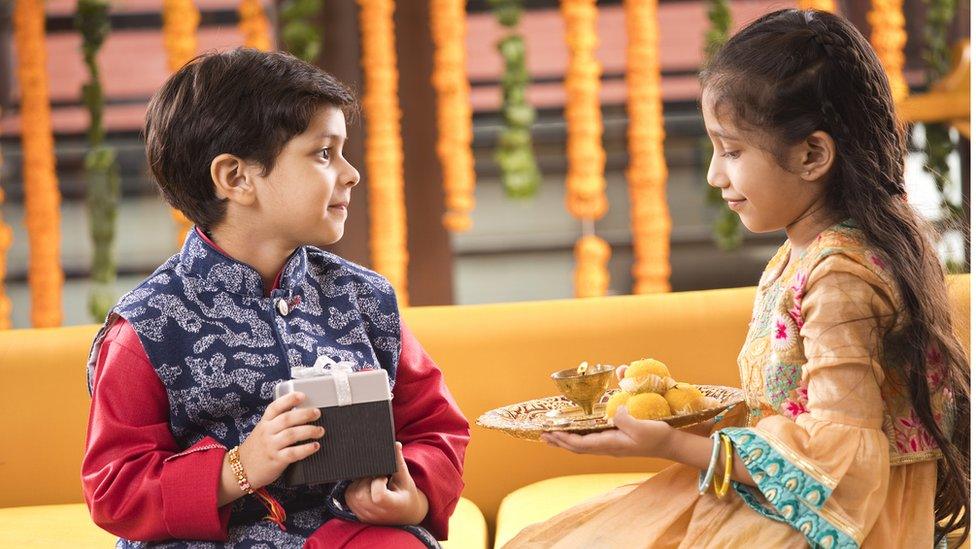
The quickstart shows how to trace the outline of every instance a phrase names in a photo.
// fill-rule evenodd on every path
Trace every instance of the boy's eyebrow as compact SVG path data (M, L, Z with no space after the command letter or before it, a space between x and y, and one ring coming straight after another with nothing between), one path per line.
M343 135L340 135L326 132L319 135L320 140L321 139L328 139L345 140L347 136Z

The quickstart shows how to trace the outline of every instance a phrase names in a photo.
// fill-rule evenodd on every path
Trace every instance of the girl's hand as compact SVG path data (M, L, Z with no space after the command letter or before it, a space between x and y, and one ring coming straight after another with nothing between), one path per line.
M622 405L614 416L614 425L618 428L585 435L580 435L564 432L543 433L542 440L548 444L565 449L575 453L605 455L620 457L669 457L671 449L671 439L676 430L665 422L653 420L638 420L633 418Z
M420 524L427 515L429 504L425 495L415 485L403 456L401 443L395 442L397 470L391 477L366 477L353 482L346 490L345 499L348 506L362 522L377 525L392 526Z
M626 365L620 365L622 366L618 366L615 370L615 373L618 380L618 381L623 379L625 374L625 372L628 366Z
M271 483L280 476L288 465L309 456L319 448L319 442L310 442L295 446L291 445L301 441L321 438L324 434L324 428L307 424L318 419L322 413L316 408L292 409L306 398L302 392L293 392L274 400L266 409L261 419L239 448L240 460L249 483L255 490Z

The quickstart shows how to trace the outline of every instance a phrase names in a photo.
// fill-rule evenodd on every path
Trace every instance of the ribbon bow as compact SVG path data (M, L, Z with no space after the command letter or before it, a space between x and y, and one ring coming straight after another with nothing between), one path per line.
M301 366L291 368L292 379L305 379L328 375L332 376L334 380L338 406L345 406L352 403L351 387L348 378L349 374L354 373L356 363L351 361L341 361L337 362L325 355L320 355L312 366L308 367Z

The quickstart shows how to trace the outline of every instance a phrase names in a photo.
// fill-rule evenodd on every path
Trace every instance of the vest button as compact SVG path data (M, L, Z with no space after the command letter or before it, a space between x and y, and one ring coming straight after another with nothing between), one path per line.
M277 310L282 316L286 316L289 314L290 310L289 306L286 300L282 298L278 298L276 304Z

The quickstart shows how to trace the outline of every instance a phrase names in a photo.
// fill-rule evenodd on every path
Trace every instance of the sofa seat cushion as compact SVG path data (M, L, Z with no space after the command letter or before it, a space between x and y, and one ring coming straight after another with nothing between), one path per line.
M519 488L505 497L501 502L497 516L494 548L498 549L517 535L522 529L531 524L546 520L586 500L607 492L619 486L641 482L651 477L653 473L611 473L607 474L584 474L558 477L544 480Z
M586 500L607 492L619 486L641 482L654 475L647 473L615 473L613 474L587 474L557 477L530 484L513 492L504 498L498 511L494 548L499 549L518 534L524 528L532 524L546 520ZM949 547L955 547L961 534L958 530L950 535ZM970 541L967 537L960 546L960 549L970 549Z
M102 549L114 547L117 537L99 528L92 522L86 505L82 503L70 504L0 508L0 547L20 548L25 547L70 547L74 549L98 548ZM443 542L444 547L450 549L487 549L488 539L486 522L481 512L473 502L462 498L449 522L450 535L453 541Z
M117 537L96 526L92 521L86 505L82 503L73 504L46 505L0 508L0 547L52 547L107 548L114 547Z

